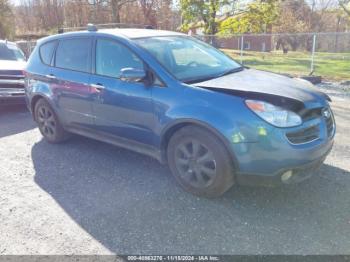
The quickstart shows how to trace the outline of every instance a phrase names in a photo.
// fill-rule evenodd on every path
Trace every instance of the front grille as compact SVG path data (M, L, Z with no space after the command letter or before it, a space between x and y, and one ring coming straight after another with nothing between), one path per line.
M286 135L289 141L293 144L301 144L310 142L315 140L319 138L319 136L320 130L318 125L313 125L315 126L308 127L301 130L296 131L287 133Z
M0 75L15 76L23 76L23 71L19 70L0 70Z
M24 76L22 75L0 75L0 80L19 80L24 78Z
M307 121L312 119L319 118L322 116L322 108L312 108L314 109L310 109L302 113L301 116L303 120L303 121Z
M22 84L0 84L0 89L5 89L3 88L10 89L8 88L23 89L24 87L24 85Z
M304 122L310 120L319 119L326 124L327 133L328 137L334 136L335 126L334 117L332 111L328 106L323 108L317 108L309 109L303 112L299 112ZM287 133L286 136L290 143L295 144L300 144L307 143L311 142L320 138L320 124L315 124L311 126L300 130Z

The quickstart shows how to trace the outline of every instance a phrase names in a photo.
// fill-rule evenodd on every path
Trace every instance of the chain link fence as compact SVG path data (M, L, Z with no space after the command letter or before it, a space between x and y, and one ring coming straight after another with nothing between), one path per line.
M350 32L346 33L307 33L285 34L251 34L224 36L196 35L195 37L208 43L220 49L244 65L254 68L298 76L313 75L322 76L323 79L339 81L350 80Z
M19 41L16 41L16 43L21 50L22 50L27 58L29 58L30 55L34 49L36 45L36 41L34 40L23 40Z
M350 32L346 33L308 33L286 34L251 34L224 36L195 35L195 37L212 45L220 49L244 65L254 68L298 76L315 75L327 80L338 81L350 81ZM28 58L35 46L36 40L28 41L16 41Z

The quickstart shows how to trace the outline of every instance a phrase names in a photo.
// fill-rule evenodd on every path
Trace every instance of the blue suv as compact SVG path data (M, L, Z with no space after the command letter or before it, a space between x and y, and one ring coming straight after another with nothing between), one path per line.
M329 105L330 98L306 81L244 67L210 45L180 33L147 29L109 29L97 30L94 26L85 31L65 33L45 38L39 42L28 62L25 79L27 104L45 139L52 144L66 140L70 133L78 134L139 152L151 156L168 165L181 186L188 191L201 196L214 197L222 194L235 184L251 184L266 185L295 183L309 177L323 162L332 147L335 133L335 121Z

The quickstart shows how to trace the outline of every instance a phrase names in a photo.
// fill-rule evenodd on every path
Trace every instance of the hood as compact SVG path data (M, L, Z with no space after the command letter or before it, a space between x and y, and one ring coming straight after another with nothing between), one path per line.
M26 62L24 61L20 61L4 60L0 60L0 70L24 70L26 65Z
M252 69L246 69L239 72L195 84L195 86L221 92L230 93L251 98L254 93L256 98L269 97L278 97L284 99L295 100L302 103L309 101L319 101L320 98L330 100L327 95L319 91L310 83L305 80L285 76L269 72Z

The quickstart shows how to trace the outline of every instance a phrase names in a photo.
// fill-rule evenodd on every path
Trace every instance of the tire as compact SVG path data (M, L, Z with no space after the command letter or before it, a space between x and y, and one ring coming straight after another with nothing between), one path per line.
M45 140L51 143L60 143L68 139L68 133L64 129L53 109L47 101L43 99L39 99L35 105L34 111L35 121L37 122L39 129Z
M207 197L211 198L220 196L234 185L234 165L229 153L224 145L219 138L210 132L202 128L195 126L186 126L177 131L170 139L167 150L168 164L173 174L181 186L187 191L195 195Z

